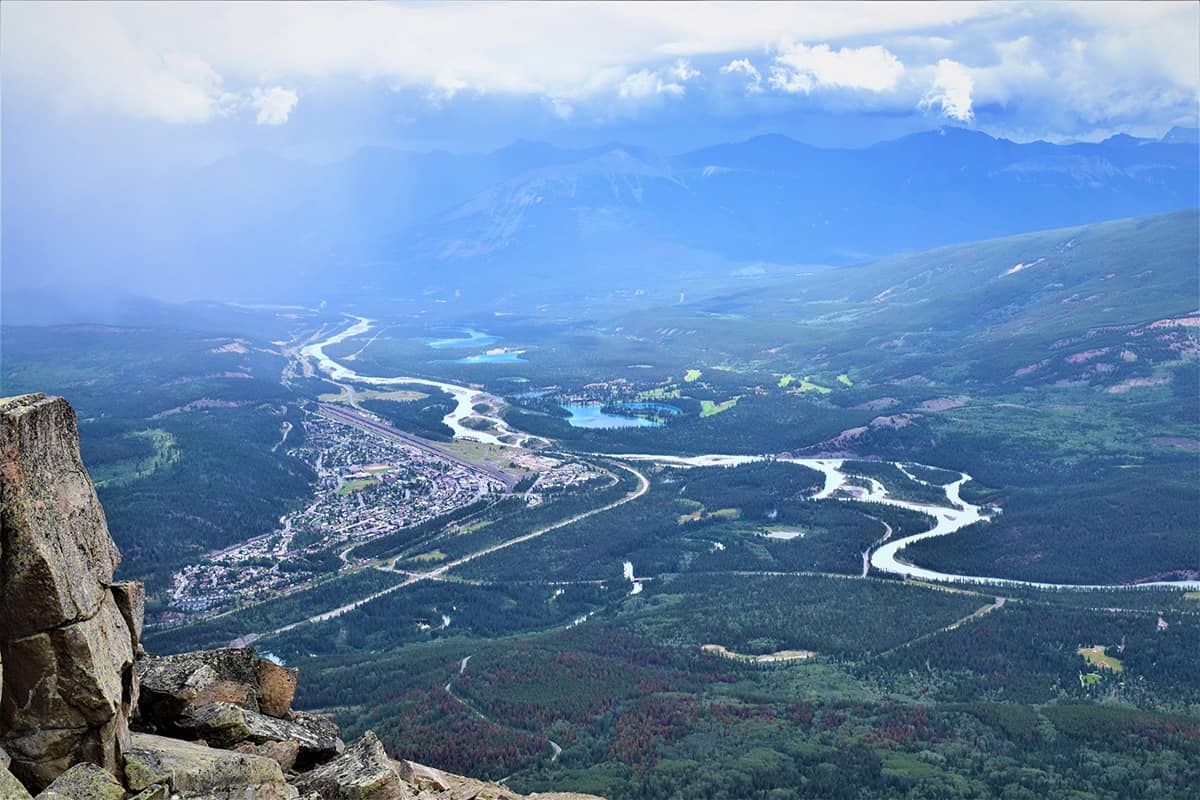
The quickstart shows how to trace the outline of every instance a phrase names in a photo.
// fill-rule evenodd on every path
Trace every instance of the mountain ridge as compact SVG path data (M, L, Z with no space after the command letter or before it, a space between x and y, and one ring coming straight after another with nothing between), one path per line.
M316 166L286 159L239 155L151 188L114 183L101 206L75 197L37 196L37 181L13 168L3 179L34 185L32 200L5 207L3 247L9 288L36 288L62 270L77 272L106 267L112 285L166 298L213 296L220 285L226 299L314 302L316 298L348 299L363 292L397 294L415 282L464 304L490 301L498 291L518 295L511 278L532 269L544 288L572 295L621 289L676 292L684 276L720 282L743 267L764 264L843 264L960 242L1200 206L1200 158L1182 133L1157 142L1114 139L1098 143L1018 143L963 128L941 128L858 149L820 148L773 134L669 156L622 144L572 150L526 141L485 154L414 153L388 148L364 148L340 163ZM41 205L56 210L49 228L33 210ZM57 235L65 225L75 236Z

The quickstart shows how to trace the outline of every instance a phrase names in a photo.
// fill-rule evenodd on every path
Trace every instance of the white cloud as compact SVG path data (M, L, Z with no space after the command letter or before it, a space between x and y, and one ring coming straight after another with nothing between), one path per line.
M763 91L762 76L759 70L747 58L739 58L732 61L720 68L720 72L727 75L738 74L743 74L747 77L746 90L747 94L758 94Z
M669 95L677 97L684 95L686 91L682 84L672 81L665 81L660 73L643 69L627 76L619 86L618 94L621 98L632 99L643 99L661 95Z
M993 12L970 4L890 4L874 7L870 15L848 4L725 3L581 3L565 5L530 3L137 3L4 3L1 29L5 79L39 84L41 91L78 110L98 109L174 122L196 122L220 117L225 93L249 93L255 85L299 85L326 79L377 81L393 88L419 89L441 103L462 92L540 95L577 105L580 100L645 90L632 76L645 69L660 74L663 94L676 95L699 74L690 59L709 54L759 51L776 45L781 36L798 35L824 40L947 24ZM164 53L177 53L209 67L208 76L178 75L164 60Z
M856 89L879 92L895 89L905 67L896 56L884 47L874 45L857 48L844 47L835 51L827 44L812 46L796 44L784 46L776 57L769 81L772 87L788 93L809 93L818 88Z
M176 123L200 123L237 114L264 124L290 116L282 94L265 114L253 90L280 87L310 96L326 81L414 91L440 105L464 94L500 94L539 97L560 117L582 117L617 98L702 96L699 71L714 62L722 74L745 76L749 95L770 91L811 97L824 108L910 108L923 100L948 115L1012 113L1035 125L1042 116L1064 131L1090 126L1097 129L1161 118L1195 118L1200 92L1200 4L1192 3L749 3L286 3L0 3L0 49L5 91L40 96L74 113L109 113ZM944 59L963 66L974 87L964 93L961 77L940 66ZM756 67L747 55L769 53Z
M970 71L963 65L950 59L940 59L936 65L933 84L920 101L919 106L924 109L938 107L945 116L958 121L967 122L973 120L972 99L974 84Z
M954 59L968 65L973 83L973 109L977 117L987 119L982 109L990 109L998 132L1019 139L1101 138L1117 131L1157 137L1172 123L1197 124L1200 92L1200 3L1104 4L1099 10L1084 2L1051 7L1033 23L960 49Z
M280 125L285 123L298 101L298 95L296 91L278 86L274 86L267 89L255 88L252 92L249 103L256 112L256 125Z
M560 119L569 119L574 113L574 108L572 104L560 98L552 98L547 98L554 115Z
M686 82L694 78L699 77L701 73L697 70L693 68L687 59L681 58L676 61L668 71L668 74L673 78L681 82Z

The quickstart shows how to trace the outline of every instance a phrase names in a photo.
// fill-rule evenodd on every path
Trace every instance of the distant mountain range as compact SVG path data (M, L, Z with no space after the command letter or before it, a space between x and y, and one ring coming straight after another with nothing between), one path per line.
M78 194L39 187L37 181L6 165L3 252L7 287L34 286L63 266L74 272L98 271L128 288L154 294L169 286L187 295L284 301L426 292L433 298L486 302L498 294L518 299L528 292L681 291L697 282L732 281L737 275L790 273L803 266L843 264L952 243L1200 206L1197 130L1176 128L1158 141L1118 135L1098 144L1016 143L965 129L943 128L860 149L819 149L776 134L669 156L619 144L573 151L524 141L488 154L411 153L372 147L333 165L311 165L256 151L148 184L113 185Z

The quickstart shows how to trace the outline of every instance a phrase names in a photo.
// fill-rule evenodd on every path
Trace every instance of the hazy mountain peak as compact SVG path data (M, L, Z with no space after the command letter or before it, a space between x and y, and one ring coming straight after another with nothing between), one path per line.
M1200 127L1173 126L1160 140L1160 142L1174 144L1196 144L1200 143Z

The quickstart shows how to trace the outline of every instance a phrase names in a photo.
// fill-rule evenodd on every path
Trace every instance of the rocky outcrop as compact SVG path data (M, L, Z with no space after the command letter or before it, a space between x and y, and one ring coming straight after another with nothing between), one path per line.
M134 670L136 639L117 599L130 591L113 588L113 573L121 558L108 532L103 511L79 455L76 417L65 400L33 394L0 400L0 610L0 658L5 668L0 689L0 742L12 758L10 771L28 786L39 791L76 762L91 762L115 774L128 736L128 718L138 695Z
M345 749L338 728L331 720L319 715L294 715L292 719L275 718L228 703L211 703L189 711L180 721L180 727L216 746L235 746L244 742L255 744L284 741L294 742L297 747L297 761L302 767L325 761L341 753Z
M406 800L414 796L410 786L393 765L375 734L368 731L345 750L341 756L299 777L295 785L304 793L315 793L322 800Z
M520 800L504 787L455 776L411 762L390 760L375 733L367 732L347 748L334 721L322 715L291 710L298 672L257 656L252 648L233 648L157 657L145 654L141 645L145 600L142 584L112 581L119 558L88 475L80 462L74 412L61 398L28 395L0 400L0 467L3 527L0 536L0 799L45 800L471 800ZM538 796L571 800L585 796Z
M72 766L55 779L35 800L125 800L125 787L109 772L87 762Z
M169 729L186 713L207 704L220 702L229 703L254 711L260 709L257 659L252 648L229 648L159 657L148 656L140 660L137 667L140 692L140 718L146 730Z
M143 733L134 733L125 756L124 775L126 787L133 792L140 792L156 785L166 786L171 794L184 798L203 798L207 800L236 800L249 797L259 800L293 800L300 795L295 788L287 784L279 764L270 758L209 747L203 744Z
M103 512L79 454L76 417L66 400L34 394L0 400L3 421L0 433L0 475L3 479L4 560L1 585L5 607L22 609L21 614L6 614L0 621L0 638L15 639L93 616L104 598L121 557L109 536Z

